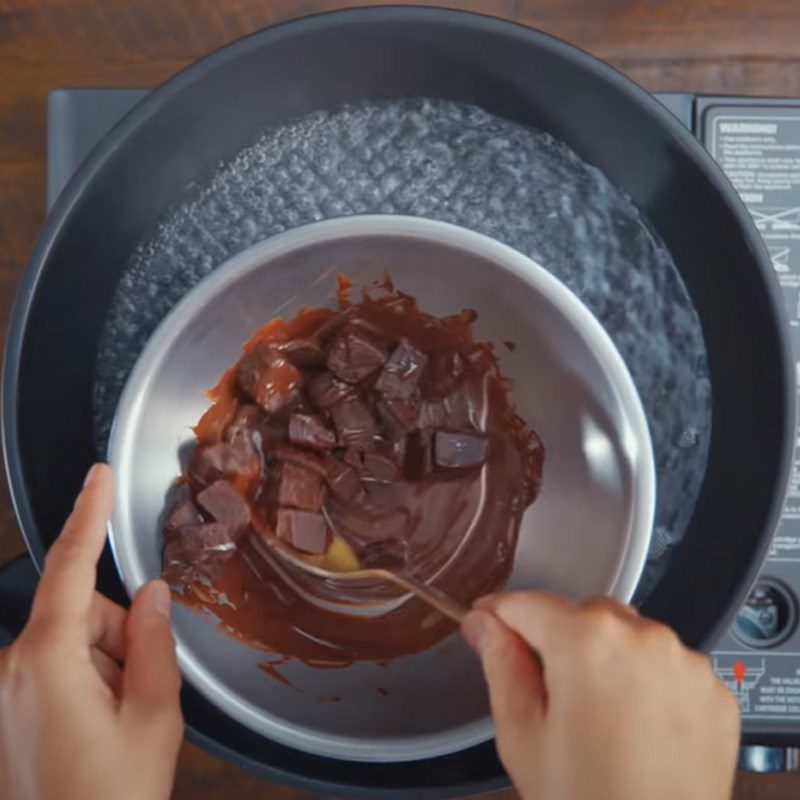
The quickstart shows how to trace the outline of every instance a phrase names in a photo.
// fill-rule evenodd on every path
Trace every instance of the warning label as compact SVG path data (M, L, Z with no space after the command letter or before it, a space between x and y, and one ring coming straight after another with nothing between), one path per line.
M792 204L787 207L783 203L797 198L786 196L800 193L800 114L793 116L763 117L758 123L747 117L720 115L714 118L711 134L711 151L745 201L762 206L753 213L760 229L767 234L776 231L800 237L800 209Z
M768 671L765 657L742 652L721 652L714 655L713 664L715 670L721 679L735 695L742 715L753 719L778 716L782 719L789 717L800 719L800 662L796 653L770 654L770 661L776 657L788 659L778 666L778 675L771 667Z
M800 392L800 103L786 104L726 103L710 101L704 112L704 143L738 190L766 244L779 283L786 301ZM783 616L787 638L772 647L767 635L763 649L744 642L731 631L712 656L714 669L737 698L745 731L751 734L795 732L800 728L800 630L789 617ZM763 574L775 585L785 586L789 598L796 586L800 556L800 422L795 431L795 457L783 513ZM765 602L748 604L737 619L739 633L764 629L781 618L781 611Z
M706 145L741 195L766 243L785 298L791 327L797 370L798 386L800 390L800 109L791 107L778 108L744 106L709 110L706 129ZM775 560L800 562L800 420L796 432L796 450L782 523L775 537L770 557Z

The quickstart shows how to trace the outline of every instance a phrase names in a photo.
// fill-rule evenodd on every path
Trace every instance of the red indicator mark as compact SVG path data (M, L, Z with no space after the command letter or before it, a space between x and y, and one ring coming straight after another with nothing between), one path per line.
M746 668L742 661L738 660L733 665L733 675L737 685L737 687L741 687L741 684L746 672Z

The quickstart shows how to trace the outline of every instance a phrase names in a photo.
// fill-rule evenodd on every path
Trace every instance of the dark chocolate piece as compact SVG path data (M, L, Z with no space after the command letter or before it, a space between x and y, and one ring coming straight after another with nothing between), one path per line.
M167 537L168 543L172 544L176 543L181 545L186 551L196 553L201 552L226 553L235 550L236 544L231 524L216 522L207 522L196 525L183 526L172 535Z
M357 450L353 449L347 449L344 453L343 458L344 462L356 468L360 472L363 467L363 454Z
M426 429L412 431L406 439L404 466L404 473L409 480L419 480L430 474L433 469L433 431Z
M198 509L190 498L185 498L180 500L171 508L166 517L164 524L165 531L173 531L182 527L201 524L203 519Z
M317 375L308 382L308 393L315 406L321 410L326 410L339 403L352 392L352 387L336 378L332 373L326 371Z
M324 478L326 472L325 463L321 456L314 452L307 449L285 444L281 444L276 446L270 451L270 455L276 460L283 462L289 462L300 466Z
M386 397L406 401L414 398L417 394L420 380L428 360L428 356L405 339L401 339L384 366L375 384L375 389Z
M367 405L357 398L353 397L344 400L333 407L331 413L340 445L346 447L362 451L372 449L375 430L375 421Z
M269 414L281 409L292 397L295 387L300 383L301 374L275 344L261 344L241 359L237 373L237 382L242 391Z
M400 479L401 473L393 443L383 440L376 443L376 450L363 454L362 480L376 483L391 484Z
M213 577L221 564L233 555L236 549L235 535L231 525L214 522L194 525L188 525L165 532L165 545L163 555L163 561L166 579L171 582Z
M479 427L482 402L477 390L462 383L458 388L443 398L423 401L420 408L419 423L420 427L461 429L462 428Z
M325 356L319 344L314 339L298 339L286 343L281 349L296 368L303 371L321 369L325 364Z
M475 467L484 463L487 456L489 443L487 437L478 433L441 430L436 430L434 438L434 463L440 467L453 469Z
M286 408L276 413L266 414L258 406L251 404L243 404L237 411L235 416L224 432L224 441L231 443L236 443L243 440L249 443L257 450L262 450L263 446L286 441L289 415Z
M249 524L251 516L250 508L247 502L235 488L226 480L218 480L210 485L198 494L196 498L198 504L217 522L232 525L234 530L241 531Z
M257 406L250 403L239 406L233 419L225 430L224 435L225 441L232 442L241 437L251 437L254 431L258 431L265 419L264 412Z
M376 403L375 407L377 415L382 424L384 430L390 439L401 439L411 430L418 426L420 418L420 409L415 403L382 397Z
M296 413L290 417L288 429L288 437L293 444L307 447L317 450L329 450L334 448L336 444L336 435L326 427L319 417L310 414Z
M360 477L360 471L353 466L331 455L326 463L327 470L325 478L333 496L343 502L361 504L367 498Z
M326 521L321 514L295 509L278 509L276 519L276 533L278 537L299 551L310 554L319 555L326 553L330 543L330 534Z
M349 325L336 335L328 350L327 359L328 368L339 378L348 383L357 383L368 377L382 367L387 360L388 348L385 340L360 326Z
M462 353L456 350L441 351L441 350L430 354L423 379L424 390L427 397L431 399L440 399L454 392L461 384L466 374L466 360Z
M261 469L261 458L248 438L239 437L233 442L220 442L204 447L197 447L190 460L187 472L191 482L206 485L222 478L230 478L239 475L257 475Z
M283 507L291 507L316 512L321 509L324 498L325 489L323 478L320 474L292 461L287 461L280 464L277 470L276 478L277 482L277 503Z

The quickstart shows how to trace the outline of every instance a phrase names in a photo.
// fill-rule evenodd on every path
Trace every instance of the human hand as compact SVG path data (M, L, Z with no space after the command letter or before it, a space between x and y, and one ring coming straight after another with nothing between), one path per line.
M660 623L640 617L633 608L608 598L600 598L578 605L545 593L518 592L495 595L479 600L462 624L465 638L480 655L489 690L499 756L524 800L717 800L730 799L739 737L739 713L734 697L715 676L706 657L684 647L672 631Z
M180 680L169 623L170 597L167 585L155 580L141 589L128 612L94 591L96 564L104 545L106 528L113 504L113 478L110 468L103 464L92 467L71 515L48 554L27 625L16 641L0 653L0 797L9 800L107 800L110 796L134 800L166 800L170 794L183 727L179 701Z

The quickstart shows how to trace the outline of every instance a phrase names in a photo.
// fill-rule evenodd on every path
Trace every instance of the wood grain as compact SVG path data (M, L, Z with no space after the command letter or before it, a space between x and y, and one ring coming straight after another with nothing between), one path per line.
M5 331L13 294L45 210L45 98L50 89L67 86L154 86L197 58L235 38L268 25L312 13L353 5L332 0L105 0L0 0L0 330ZM445 5L520 21L568 40L606 60L651 90L692 90L701 92L800 96L800 3L793 0L488 0L459 0ZM174 797L178 800L246 797L276 800L311 800L309 795L273 786L219 762L187 743L182 752ZM800 796L798 776L740 776L736 800L782 800ZM5 488L0 491L0 564L23 549Z

